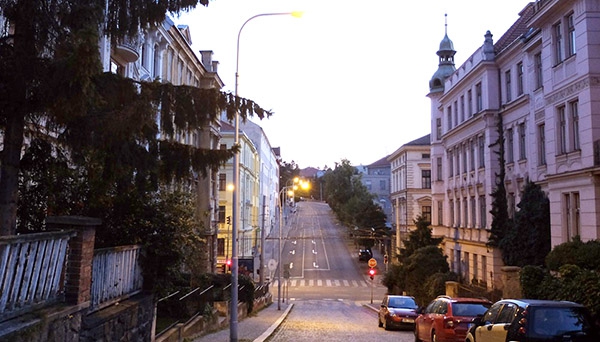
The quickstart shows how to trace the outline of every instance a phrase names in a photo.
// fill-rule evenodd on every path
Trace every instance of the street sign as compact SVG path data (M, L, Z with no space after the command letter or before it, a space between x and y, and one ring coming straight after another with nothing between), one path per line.
M368 265L369 267L373 268L377 266L377 260L375 258L371 258L370 260L369 258Z

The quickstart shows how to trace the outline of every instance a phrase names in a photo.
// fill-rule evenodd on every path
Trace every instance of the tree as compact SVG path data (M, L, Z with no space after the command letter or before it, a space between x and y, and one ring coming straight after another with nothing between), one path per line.
M533 265L540 266L544 265L546 255L550 252L551 248L550 223L550 208L549 201L546 195L542 190L540 186L528 180L523 190L520 203L516 206L519 208L515 215L514 223L503 239L499 241L499 247L503 253L503 257L505 265L518 266Z
M511 222L508 215L508 207L506 194L505 181L506 174L505 169L505 151L504 146L505 142L503 125L502 114L498 115L497 127L498 139L489 147L497 146L498 150L493 152L498 156L499 170L496 174L496 188L491 192L492 202L492 208L490 212L492 215L492 222L490 232L490 236L487 244L492 247L499 247L500 243L510 229Z
M199 130L216 119L224 109L231 120L238 109L243 120L254 113L261 118L271 115L251 101L215 90L148 82L139 82L102 71L98 46L99 37L108 36L113 43L138 34L140 28L152 27L164 21L167 13L175 13L208 4L208 0L99 0L85 1L49 0L0 0L0 12L7 24L0 33L0 127L3 132L3 149L0 159L0 235L15 234L21 159L26 134L50 141L69 156L71 165L78 166L86 178L88 189L80 204L91 214L101 211L106 199L117 193L156 191L160 182L189 179L193 173L205 174L208 169L217 168L231 158L239 147L224 151L202 150L167 140L158 140L159 133L173 137L175 130L191 132Z
M401 263L406 261L418 250L421 248L431 246L438 246L442 242L443 238L433 238L431 230L429 227L429 223L423 216L419 215L414 221L416 228L408 234L408 238L402 242L404 247L400 248L398 255L398 258Z

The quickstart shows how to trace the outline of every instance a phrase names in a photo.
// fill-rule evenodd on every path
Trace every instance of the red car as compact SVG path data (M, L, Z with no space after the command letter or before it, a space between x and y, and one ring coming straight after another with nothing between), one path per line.
M416 311L418 307L414 298L410 296L392 295L386 295L382 301L378 316L378 326L383 327L387 330L394 329L406 329L411 330L413 329L415 320L418 315Z
M471 325L474 318L479 315L483 315L493 303L485 299L471 298L453 298L446 296L439 296L434 300L423 310L415 321L415 341L432 342L463 342Z

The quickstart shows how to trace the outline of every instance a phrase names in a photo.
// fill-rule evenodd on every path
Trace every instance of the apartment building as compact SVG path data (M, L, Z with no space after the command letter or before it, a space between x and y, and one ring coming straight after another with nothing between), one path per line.
M192 43L189 27L184 25L176 25L168 17L162 24L153 29L141 31L138 36L127 38L115 46L111 46L109 39L103 38L100 43L101 60L105 71L110 71L135 80L149 81L156 80L177 85L187 85L202 88L212 88L221 89L224 85L217 72L218 62L212 60L212 51L200 51L200 59L191 48ZM206 271L212 273L216 272L218 196L216 170L204 176L199 173L189 185L190 191L196 192L197 203L196 207L197 215L201 222L198 232L206 244L202 254L198 256L200 267ZM184 144L206 149L218 149L220 140L220 121L216 120L203 130L189 133L185 128L177 130L173 136L160 136L161 139L174 140Z
M254 143L246 133L240 130L239 138L240 148L239 203L240 212L238 234L238 253L240 269L244 268L257 280L259 275L257 271L260 267L260 248L262 244L261 229L263 224L262 220L260 186L261 161L259 152ZM228 182L233 179L233 162L231 161L219 170L218 243L218 266L220 270L232 254L234 243L231 238L232 222L226 218L231 217L233 210L232 205L233 201L231 189L227 189ZM234 126L225 121L221 121L221 149L230 148L235 144Z
M431 183L430 134L429 134L403 145L386 158L391 166L390 196L392 207L392 213L389 219L395 229L396 234L391 256L393 261L397 260L398 248L402 247L402 241L408 239L408 233L416 228L414 221L418 216L424 217L427 221L431 222L432 201L431 196Z
M495 43L491 31L484 34L483 44L458 69L454 64L454 45L446 34L440 45L438 69L430 81L431 117L432 205L432 225L435 235L444 236L443 246L452 270L462 275L464 280L481 284L488 287L499 287L502 263L499 251L487 247L491 220L491 195L499 172L498 149L499 133L504 135L505 178L510 216L516 211L524 184L528 179L541 185L550 200L552 247L579 235L584 241L600 237L600 190L598 179L600 160L600 103L594 100L600 92L599 72L600 44L595 37L600 29L600 2L593 0L539 0L528 4L521 10L519 19ZM502 118L502 130L496 126Z

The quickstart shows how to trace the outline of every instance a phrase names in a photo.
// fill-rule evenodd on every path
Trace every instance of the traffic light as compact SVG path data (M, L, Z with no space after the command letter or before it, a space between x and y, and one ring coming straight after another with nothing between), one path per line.
M387 264L388 262L388 256L386 253L384 256L384 263Z
M232 262L231 259L227 259L226 262L226 268L227 272L226 273L230 272L231 270L231 266Z
M231 224L231 216L227 216L226 219L227 224Z
M370 279L373 280L374 278L375 273L376 273L375 269L371 268L369 271Z

